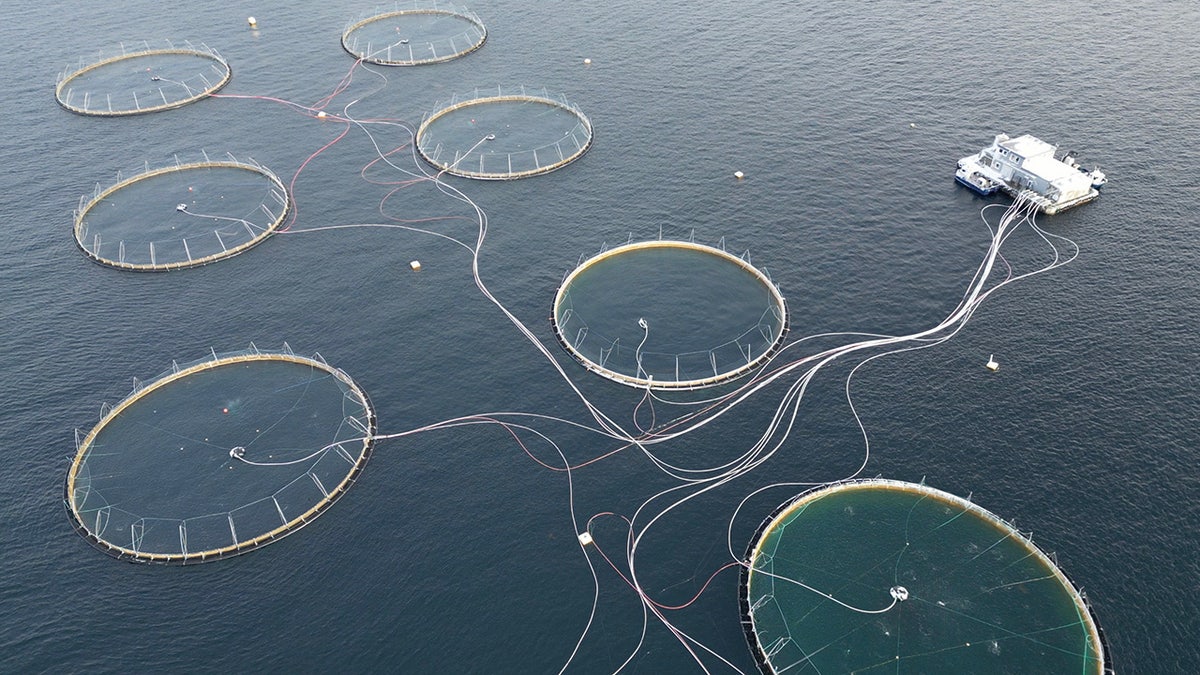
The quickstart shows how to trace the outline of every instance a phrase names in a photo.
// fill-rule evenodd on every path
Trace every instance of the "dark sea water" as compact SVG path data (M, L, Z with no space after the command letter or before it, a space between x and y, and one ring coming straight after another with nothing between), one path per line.
M1098 201L1040 222L1081 247L1074 263L1001 289L948 344L871 361L852 380L853 401L871 442L864 475L918 481L965 496L1033 535L1090 598L1120 672L1195 672L1200 666L1200 500L1196 320L1200 302L1195 187L1200 9L1191 1L1013 3L994 7L958 2L484 2L470 6L488 24L488 43L460 61L375 75L362 70L328 109L417 122L434 102L483 86L526 84L564 95L591 117L596 143L580 160L550 175L502 184L452 180L488 214L478 273L496 298L535 333L589 398L630 431L641 393L586 374L557 347L547 318L557 284L583 253L657 234L746 250L788 296L793 339L821 332L913 333L936 324L957 305L989 242L979 200L952 182L954 161L988 143L995 132L1030 133L1100 163L1112 180ZM645 617L637 596L595 550L578 547L575 531L605 511L629 517L650 497L679 483L629 449L566 475L539 467L496 425L458 428L381 441L355 488L308 528L240 558L191 567L137 566L105 557L73 532L62 502L77 429L90 429L107 403L171 365L250 344L320 354L368 391L385 434L460 416L513 410L593 422L561 377L474 284L470 253L445 239L393 229L363 228L280 235L231 260L170 274L125 274L88 262L71 239L71 212L80 196L126 169L202 150L253 157L289 180L307 158L345 129L261 100L220 98L149 116L91 119L64 112L52 97L56 74L79 57L127 41L193 38L218 48L234 68L226 93L276 97L311 105L331 93L354 62L339 46L340 30L369 7L327 2L131 2L15 4L0 25L3 163L0 352L0 671L273 671L532 672L613 672L633 653L625 673L699 672L700 667L658 619ZM844 395L845 378L861 354L823 368L809 387L790 437L757 471L667 513L638 541L637 572L641 587L665 605L685 604L729 560L725 530L741 498L767 483L831 481L855 473L866 455L862 435ZM359 178L376 149L358 128L298 174L296 229L378 222L386 189ZM735 571L727 570L670 622L710 649L699 658L711 672L754 671L738 618ZM774 386L695 434L653 448L662 459L686 467L715 467L741 453L759 434L783 392ZM389 216L434 220L437 231L474 242L474 211L423 183L388 199ZM616 449L618 443L556 421L534 423L576 464ZM776 488L750 499L731 529L739 556L759 521L800 488ZM1052 253L1029 229L1019 229L1003 250L1018 272L1050 263ZM625 573L623 521L601 516L591 531ZM385 150L407 140L400 130L371 126ZM530 451L551 465L562 461L546 443L529 436ZM640 528L665 504L657 501L637 517ZM981 367L991 353L1002 365L994 375Z

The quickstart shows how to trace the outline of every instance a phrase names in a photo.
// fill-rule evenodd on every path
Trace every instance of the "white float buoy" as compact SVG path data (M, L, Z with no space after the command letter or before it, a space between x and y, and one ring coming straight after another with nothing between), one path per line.
M593 538L589 532L585 531L577 535L581 545L585 546L589 544L593 543Z
M910 128L916 128L917 125L915 123L911 123L909 124Z
M251 16L247 19L250 29L257 29L257 22L255 17Z
M585 58L582 62L586 65L590 65L592 62L590 58Z
M324 111L319 111L317 114L317 118L322 119L326 117L327 113Z
M999 368L999 363L994 360L994 355L990 355L988 362L984 365L989 371L996 372Z
M738 170L734 172L734 177L739 180L743 179L744 178L744 174L742 171Z
M419 271L421 268L421 264L418 260L414 260L409 263L410 267L413 271Z

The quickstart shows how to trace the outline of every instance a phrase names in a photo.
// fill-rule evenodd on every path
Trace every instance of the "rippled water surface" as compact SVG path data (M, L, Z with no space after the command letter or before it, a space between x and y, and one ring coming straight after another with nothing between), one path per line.
M910 333L938 324L959 302L989 243L978 200L951 180L955 160L986 145L995 133L1031 133L1102 166L1112 180L1098 201L1040 222L1081 249L1070 265L1007 286L987 300L955 339L931 349L886 356L860 368L850 387L870 448L845 397L845 378L867 352L830 363L809 384L787 441L755 472L690 499L655 522L636 543L636 582L667 609L664 613L711 672L754 671L737 612L736 569L713 574L742 551L759 521L801 487L774 488L737 504L761 485L829 481L856 473L926 483L973 500L1033 535L1090 598L1121 672L1186 672L1196 667L1199 491L1195 322L1199 298L1195 165L1199 9L1191 2L1017 4L992 13L967 2L524 2L489 0L471 6L489 29L485 46L458 61L413 68L359 70L338 42L344 26L370 8L307 1L269 7L239 0L166 4L135 0L126 3L26 4L5 10L0 138L4 153L0 420L0 548L0 671L205 670L475 672L615 672L699 672L690 651L651 614L627 584L625 517L644 527L668 498L637 508L691 470L732 463L763 433L785 390L772 386L699 431L645 453L628 448L566 474L543 466L581 465L622 445L559 421L523 419L544 437L491 424L457 426L380 441L355 487L310 527L240 558L192 567L137 566L106 557L74 533L61 503L76 436L142 379L210 352L287 344L344 370L372 397L382 434L395 434L454 418L522 411L596 425L564 378L474 283L470 250L478 236L476 210L430 181L415 182L377 158L417 170L403 127L313 119L280 99L363 120L403 120L414 127L437 102L476 88L528 85L566 96L592 120L595 143L580 159L554 173L509 183L445 178L486 212L488 231L476 264L487 289L557 360L575 385L626 431L674 419L681 410L585 372L558 347L547 316L563 274L605 247L660 236L723 245L767 271L788 299L792 341L821 332ZM89 262L74 244L70 217L80 198L130 166L159 165L203 151L254 158L290 183L297 209L293 227L233 259L161 275L118 272ZM151 115L102 120L70 114L54 102L55 77L70 63L116 44L165 39L208 43L230 62L234 77L218 98ZM1025 227L1006 241L996 274L1029 272L1054 260L1047 242ZM575 535L592 520L597 548L580 549ZM796 356L848 340L829 338L784 353Z

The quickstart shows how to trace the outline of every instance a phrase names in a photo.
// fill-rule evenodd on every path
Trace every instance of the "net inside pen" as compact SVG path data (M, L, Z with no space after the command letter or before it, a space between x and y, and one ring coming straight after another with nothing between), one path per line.
M117 182L107 187L97 185L92 194L82 196L74 217L74 235L79 248L93 261L115 268L136 271L161 271L202 265L240 254L275 233L286 217L290 206L289 195L280 178L252 160L242 161L232 157L213 159L205 157L194 162L176 162L156 169L146 166L127 177L119 173Z
M443 2L431 3L417 1L408 5L397 4L389 9L380 9L360 19L350 22L342 33L342 47L352 55L367 62L387 66L411 66L438 63L462 57L481 47L487 38L486 28L478 16L467 9Z
M351 487L368 457L376 422L367 397L345 373L318 360L287 353L261 353L254 351L218 356L172 370L136 390L105 413L100 423L81 439L65 485L68 510L78 531L97 547L116 557L147 562L174 563L203 562L241 553L271 543L309 523Z
M695 388L717 384L742 375L765 362L779 349L787 331L787 310L784 298L766 274L741 258L714 247L689 242L661 240L626 244L585 260L567 276L556 294L552 316L556 333L564 348L593 372L627 385L661 388Z
M878 480L839 484L802 495L765 522L751 546L750 569L743 575L742 602L744 625L761 669L767 673L870 672L1053 672L1102 673L1105 666L1100 634L1084 598L1046 554L1008 523L968 501L922 485Z
M463 177L486 180L512 180L543 174L559 169L581 157L591 145L593 134L590 121L579 108L562 98L552 96L543 90L534 92L521 87L499 88L485 92L480 90L436 104L434 112L426 116L418 128L416 137L417 149L422 157L440 170Z
M143 42L135 45L122 44L116 49L101 52L91 58L81 59L59 75L55 92L56 100L65 109L81 115L112 117L151 113L180 107L207 97L224 87L232 77L230 66L216 50L205 45Z

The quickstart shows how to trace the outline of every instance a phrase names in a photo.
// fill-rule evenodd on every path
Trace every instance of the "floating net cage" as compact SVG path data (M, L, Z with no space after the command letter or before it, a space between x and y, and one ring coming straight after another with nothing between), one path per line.
M551 319L557 337L563 347L590 371L626 385L664 389L694 389L713 385L738 377L767 361L781 347L788 329L786 301L768 275L743 258L719 248L688 241L656 240L624 244L580 262L564 279L555 296Z
M461 57L483 46L487 36L486 28L478 16L466 9L447 3L418 1L407 5L396 4L390 9L378 9L370 15L349 23L342 34L342 46L348 53L366 62L389 66L410 66L438 63Z
M134 45L121 44L116 51L102 52L90 59L82 59L58 75L55 93L56 99L63 108L78 114L94 116L123 116L149 113L181 107L215 93L228 83L232 75L230 66L214 48L185 41L181 46L168 41L157 45L144 42Z
M98 183L91 194L82 196L74 213L74 235L79 248L93 261L110 267L135 271L164 271L203 265L242 253L273 234L285 219L291 203L283 182L271 171L251 159L241 161L231 155L213 160L205 153L197 161L180 161L178 157L169 165L153 168L147 163L128 177L118 172L117 182L105 188Z
M1045 553L1011 524L967 500L918 484L877 479L840 483L810 491L784 505L761 525L748 550L749 567L743 569L740 591L743 627L762 672L768 673L970 672L975 673L1045 672L1107 673L1104 640L1085 597Z
M442 171L464 177L488 180L511 180L547 173L560 168L579 158L589 148L593 138L592 125L581 110L562 97L553 97L544 90L528 91L522 86L513 88L498 87L493 91L476 90L471 94L435 104L435 112L426 116L418 128L416 136L417 149L424 159Z
M237 555L275 541L309 523L349 489L368 458L377 424L366 394L342 371L327 364L318 354L311 358L297 355L285 344L281 352L261 352L256 348L208 357L190 364L172 364L172 369L145 384L135 381L134 391L114 406L104 406L100 422L82 438L77 430L77 452L64 485L67 509L77 531L96 547L118 558L143 562L188 564Z

